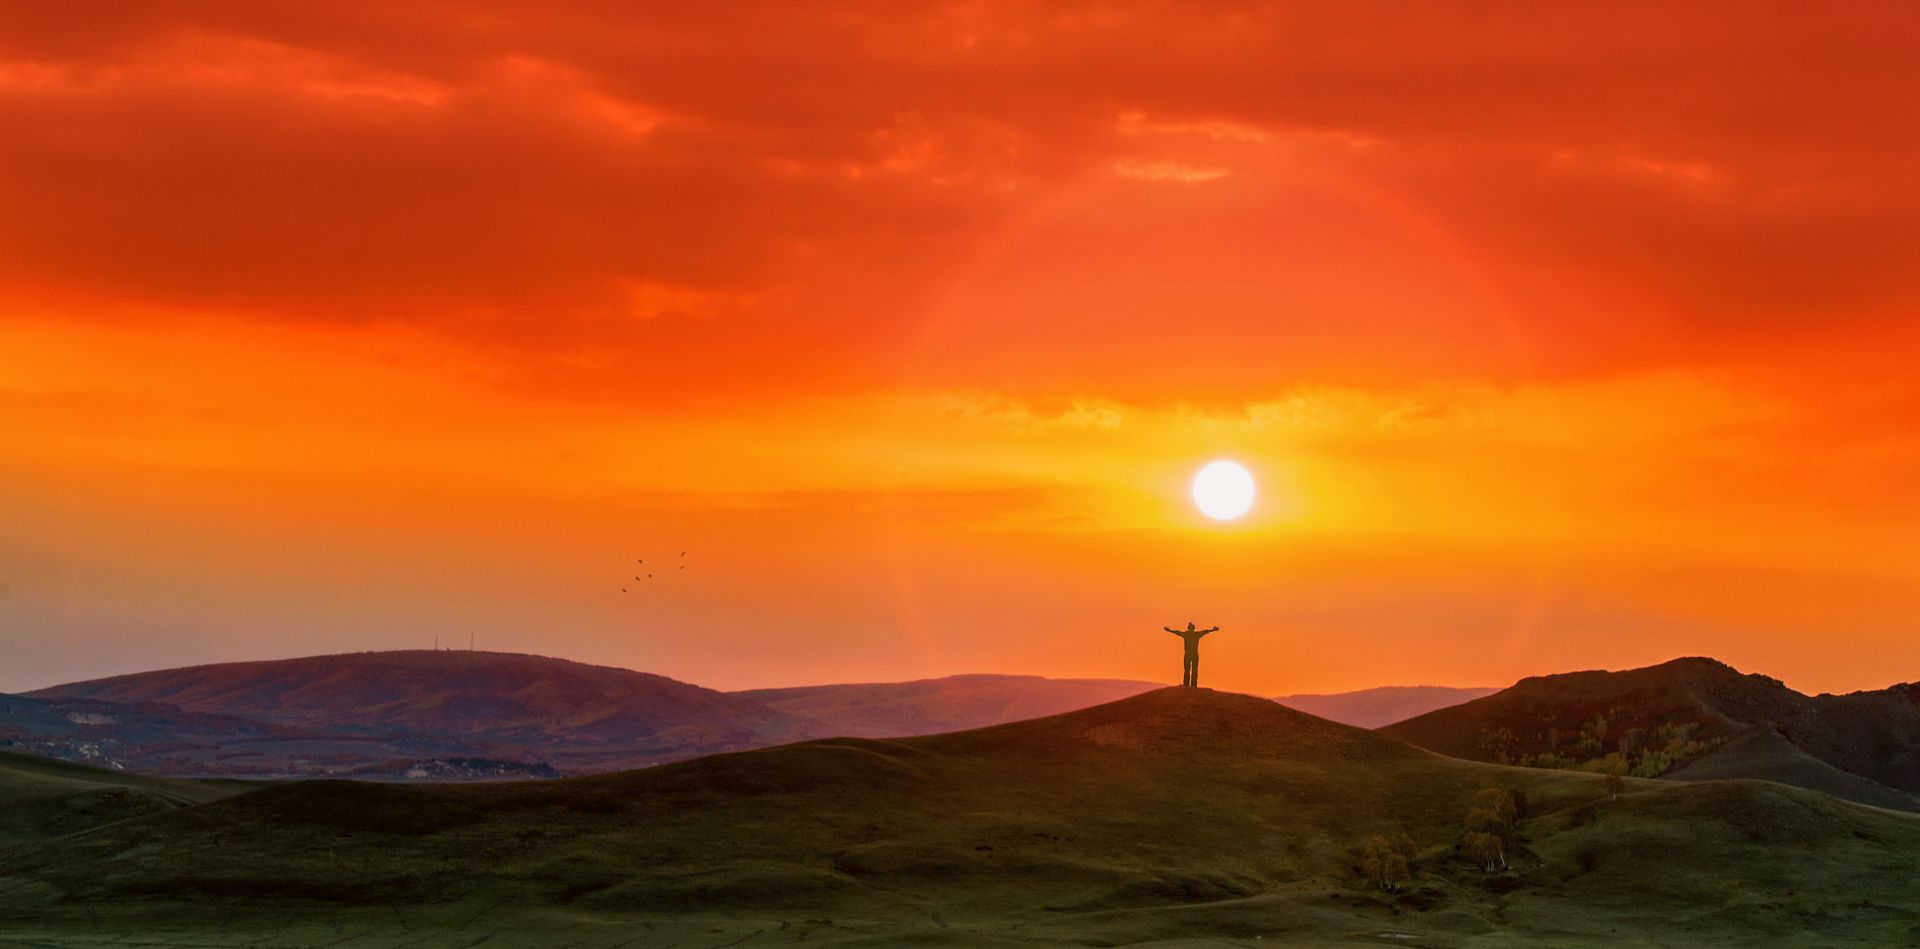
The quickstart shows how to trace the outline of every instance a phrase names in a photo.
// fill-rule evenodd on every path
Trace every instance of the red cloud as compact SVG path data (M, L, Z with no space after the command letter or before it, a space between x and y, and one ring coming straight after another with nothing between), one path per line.
M167 308L232 312L262 319L411 323L490 346L591 347L614 354L623 376L669 384L829 387L920 372L916 347L942 339L937 375L994 374L1004 357L1063 365L1058 387L1169 395L1132 381L1157 352L1217 367L1222 388L1255 386L1275 371L1338 379L1367 373L1535 375L1665 363L1792 341L1805 325L1874 327L1916 301L1914 198L1914 16L1900 6L1775 15L1740 6L1546 12L1520 4L1476 22L1441 11L1365 4L1284 12L1261 5L934 8L863 5L708 9L500 3L410 7L403 13L212 3L173 8L27 7L1 13L0 117L10 132L0 156L0 285L15 304L106 320ZM1296 211L1281 192L1315 195L1316 219L1252 227L1222 193ZM1131 222L1179 223L1189 251L1168 255L1159 235L1099 230ZM1339 260L1304 266L1319 233L1332 234ZM1083 242L1055 259L1041 236L1065 230Z

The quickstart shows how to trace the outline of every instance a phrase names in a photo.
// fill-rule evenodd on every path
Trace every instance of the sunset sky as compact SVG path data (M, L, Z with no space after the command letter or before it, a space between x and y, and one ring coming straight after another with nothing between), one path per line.
M236 2L13 4L0 9L0 692L153 667L457 642L632 667L722 689L995 671L1176 680L1179 644L1162 625L1208 624L1202 684L1266 694L1400 684L1502 685L1526 675L1709 655L1813 693L1920 680L1920 10L1902 4L1720 5L1130 4L449 3L291 5ZM1245 520L1217 524L1194 511L1186 481L1215 457L1245 463L1262 493Z

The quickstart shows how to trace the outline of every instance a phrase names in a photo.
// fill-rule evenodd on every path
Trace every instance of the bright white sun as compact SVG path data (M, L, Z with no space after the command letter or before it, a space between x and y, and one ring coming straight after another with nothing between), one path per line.
M1256 494L1255 482L1247 468L1235 462L1222 460L1209 463L1200 469L1192 482L1191 493L1194 502L1201 512L1214 519L1223 521L1237 519L1250 509Z

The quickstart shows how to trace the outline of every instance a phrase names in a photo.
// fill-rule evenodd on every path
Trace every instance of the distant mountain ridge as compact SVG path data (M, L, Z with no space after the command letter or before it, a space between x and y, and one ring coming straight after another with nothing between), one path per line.
M215 714L273 724L309 740L323 736L384 744L343 749L310 740L306 760L334 758L344 770L363 765L368 757L482 757L547 761L565 770L593 771L636 767L713 752L737 750L820 735L817 726L748 700L652 674L536 656L492 652L408 650L195 666L72 683L28 693L27 697L170 706L188 712Z
M1587 671L1527 678L1498 693L1383 727L1385 733L1450 756L1484 761L1571 766L1621 754L1640 775L1686 780L1757 778L1809 788L1861 803L1920 812L1920 688L1910 684L1844 695L1805 696L1771 677L1743 673L1713 659L1692 657L1623 672Z
M289 725L462 732L476 729L533 740L551 737L599 741L692 726L734 728L744 734L784 719L760 704L653 674L533 655L449 650L407 650L205 665L77 682L27 693L35 697L85 698L120 703L164 703L190 711L242 716Z
M0 699L0 747L161 774L258 776L344 776L403 779L544 774L549 766L568 773L606 772L826 736L891 738L956 731L1060 714L1161 688L1146 681L978 674L885 683L849 683L722 692L644 672L531 655L453 650L405 650L190 666L69 683ZM1342 723L1363 724L1409 702L1439 704L1454 691L1422 687L1314 697L1317 712Z
M451 650L408 650L204 665L86 680L0 698L0 747L152 773L257 776L349 776L393 779L533 775L548 765L569 773L607 772L824 736L900 737L984 726L1078 709L1157 688L1156 683L1007 675L964 675L907 682L810 686L726 693L648 673L531 655ZM480 763L449 769L452 760Z

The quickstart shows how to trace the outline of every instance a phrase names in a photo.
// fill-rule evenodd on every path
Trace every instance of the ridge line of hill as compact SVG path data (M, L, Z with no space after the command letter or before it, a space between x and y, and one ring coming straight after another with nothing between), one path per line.
M1584 770L1618 769L1634 776L1693 780L1752 778L1799 786L1870 805L1920 812L1920 689L1903 684L1876 691L1808 696L1769 676L1745 673L1707 657L1685 657L1656 665L1620 671L1590 670L1524 678L1506 690L1386 726L1381 731L1441 753L1470 760Z

